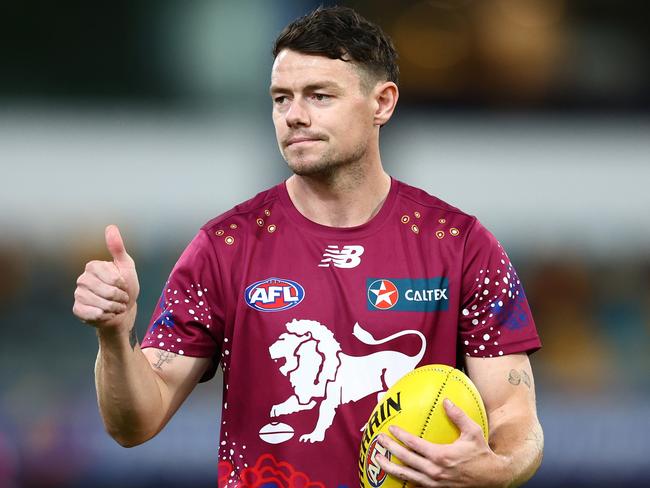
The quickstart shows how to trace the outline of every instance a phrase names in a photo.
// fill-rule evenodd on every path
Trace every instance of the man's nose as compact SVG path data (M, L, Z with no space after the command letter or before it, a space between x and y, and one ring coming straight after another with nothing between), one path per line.
M289 127L302 126L310 126L310 121L309 114L307 110L304 106L304 101L300 99L294 99L286 113L285 119L287 124Z

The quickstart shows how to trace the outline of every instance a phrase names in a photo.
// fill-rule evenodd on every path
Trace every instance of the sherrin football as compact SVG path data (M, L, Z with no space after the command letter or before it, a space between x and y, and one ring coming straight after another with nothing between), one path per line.
M396 479L382 470L375 458L378 452L400 465L400 461L377 443L377 437L381 432L390 435L388 428L391 425L396 425L409 432L433 443L445 444L454 442L460 435L459 430L448 417L443 406L443 399L448 398L480 426L486 439L488 438L488 427L486 411L478 390L467 376L459 370L447 365L433 364L420 367L408 373L395 383L382 397L370 416L362 437L359 459L359 474L362 488L404 488L404 482Z

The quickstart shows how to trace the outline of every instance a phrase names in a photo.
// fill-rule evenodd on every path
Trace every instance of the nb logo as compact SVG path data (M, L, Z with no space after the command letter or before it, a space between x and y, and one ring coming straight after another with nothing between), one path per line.
M321 267L330 267L331 264L338 268L353 268L359 265L361 261L361 256L364 252L364 247L359 245L346 245L341 249L336 245L328 245L323 255L323 258L318 266Z

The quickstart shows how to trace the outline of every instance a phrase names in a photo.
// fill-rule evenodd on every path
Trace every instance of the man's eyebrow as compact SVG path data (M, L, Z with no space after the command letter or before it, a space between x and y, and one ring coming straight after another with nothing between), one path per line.
M323 82L316 82L310 83L301 88L302 90L308 92L324 89L328 89L332 90L341 91L342 90L340 85L334 81L325 81ZM274 85L272 84L269 89L269 94L286 93L291 93L293 90L280 86Z

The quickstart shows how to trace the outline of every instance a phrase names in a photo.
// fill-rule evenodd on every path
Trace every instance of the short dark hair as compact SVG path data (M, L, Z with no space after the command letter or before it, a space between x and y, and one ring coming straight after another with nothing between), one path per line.
M337 59L354 62L372 76L373 80L384 79L397 83L399 76L399 69L397 63L397 52L391 40L379 26L365 19L352 9L347 7L337 6L333 7L320 7L308 14L293 21L280 33L275 42L272 51L274 58L284 49L288 49L305 54L326 56L331 59Z

